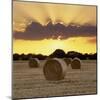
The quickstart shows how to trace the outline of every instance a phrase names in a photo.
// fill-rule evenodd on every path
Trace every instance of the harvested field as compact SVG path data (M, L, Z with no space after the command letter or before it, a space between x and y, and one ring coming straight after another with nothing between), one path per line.
M66 73L65 79L58 81L50 81L46 80L43 74L43 67L35 68L29 68L28 61L14 61L13 64L13 82L12 86L13 92L13 98L30 98L41 97L58 96L76 95L89 94L96 94L96 61L94 60L85 60L81 62L83 63L82 64L81 69L71 69L71 67L68 67L68 69ZM40 60L41 66L43 65L45 61Z

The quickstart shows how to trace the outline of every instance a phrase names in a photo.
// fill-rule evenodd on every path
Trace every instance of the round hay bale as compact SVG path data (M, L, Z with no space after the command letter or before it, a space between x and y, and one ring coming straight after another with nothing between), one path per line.
M29 61L29 67L32 68L38 68L40 65L40 63L38 59L36 58L30 58Z
M68 67L70 63L71 65L72 59L73 58L64 58L65 63L66 61L66 63Z
M73 69L80 69L81 67L81 62L79 58L74 58L71 63L72 70Z
M44 60L42 60L41 67L44 67L45 63L50 59L52 59L48 57Z
M47 60L43 68L44 75L47 80L54 80L55 81L64 79L64 77L66 73L66 68L67 70L66 64L62 59L54 58Z

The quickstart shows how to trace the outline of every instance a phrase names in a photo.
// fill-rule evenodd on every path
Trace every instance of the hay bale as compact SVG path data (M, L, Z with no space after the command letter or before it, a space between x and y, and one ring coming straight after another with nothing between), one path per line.
M73 69L80 69L81 67L81 60L78 58L74 58L71 63L72 70Z
M70 63L71 65L72 59L73 58L64 58L65 63L66 61L66 63L68 67Z
M40 65L40 63L38 59L36 58L30 58L29 61L29 67L32 68L38 68Z
M48 57L44 60L42 60L41 67L44 67L45 63L50 59L52 59Z
M49 60L53 59L48 57L43 61L42 66L43 68L44 66L48 60Z
M52 59L47 60L43 68L44 75L47 80L52 80L57 81L55 80L60 80L64 79L64 75L65 77L67 67L65 66L67 66L65 62L61 59L56 58L52 58Z

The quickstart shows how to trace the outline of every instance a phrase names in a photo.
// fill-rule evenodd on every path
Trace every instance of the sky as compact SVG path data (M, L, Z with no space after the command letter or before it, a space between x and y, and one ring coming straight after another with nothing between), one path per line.
M41 54L48 55L55 51L57 49L61 49L65 51L66 53L69 51L76 51L82 53L96 53L96 36L97 32L96 14L96 6L73 5L63 4L42 3L32 2L27 2L13 1L13 53L19 53L19 54L23 53L28 54L28 53Z

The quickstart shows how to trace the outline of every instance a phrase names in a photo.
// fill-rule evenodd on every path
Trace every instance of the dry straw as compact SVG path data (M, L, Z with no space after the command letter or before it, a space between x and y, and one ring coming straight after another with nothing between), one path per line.
M40 61L36 58L30 58L29 60L29 64L30 68L38 68L40 65Z
M64 58L65 63L66 61L66 63L68 67L70 63L71 65L72 59L73 58Z
M64 79L66 72L67 66L66 68L66 63L61 59L55 58L51 58L53 59L48 59L45 64L43 68L44 75L47 80L54 80L55 81Z
M81 67L81 60L78 58L74 58L71 63L72 70L73 69L80 69Z
M48 57L44 60L42 60L41 67L44 67L45 63L50 59L52 59Z

